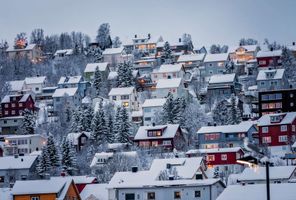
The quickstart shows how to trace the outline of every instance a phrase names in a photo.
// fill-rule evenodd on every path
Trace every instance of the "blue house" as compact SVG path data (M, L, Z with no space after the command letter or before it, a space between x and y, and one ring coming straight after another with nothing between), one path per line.
M62 77L61 77L58 83L58 88L78 88L78 92L80 96L81 97L83 98L86 94L87 89L90 87L90 83L84 80L82 76L64 76Z
M244 138L249 138L249 141L254 141L253 136L253 134L257 133L257 129L255 125L254 121L244 121L239 124L235 125L210 126L205 126L200 128L197 133L198 140L199 144L199 148L204 149L220 148L235 147L239 147L243 145Z

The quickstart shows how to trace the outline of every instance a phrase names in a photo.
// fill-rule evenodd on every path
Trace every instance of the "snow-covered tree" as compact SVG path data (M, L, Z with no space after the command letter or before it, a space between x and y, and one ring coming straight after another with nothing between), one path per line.
M222 100L220 101L219 101L216 105L213 110L213 119L215 124L216 122L216 125L226 125L228 122L228 117L229 119L228 112L228 102L226 100Z
M163 57L165 61L166 64L170 64L173 63L173 58L172 51L170 45L168 41L167 40L164 44L163 51Z
M281 45L275 41L271 43L272 42L268 42L270 41L266 38L265 40L264 38L264 45L266 45L267 46L269 50L278 50L282 48L282 45Z
M51 167L56 167L60 165L60 161L58 149L56 145L56 143L53 136L52 135L48 137L46 148L50 164Z
M118 129L116 137L118 142L123 143L131 143L130 137L131 135L131 124L129 120L129 116L126 108L124 107L122 107L119 112L119 115L117 119L115 120L119 120L115 123L117 123L119 129Z
M33 112L27 109L26 108L23 112L23 119L21 128L22 130L22 134L26 134L24 135L30 134L34 134L35 130L36 122L35 116L34 116Z
M190 34L184 33L182 36L182 41L185 46L186 51L189 52L193 52L193 48L194 48L193 46L192 39Z
M37 170L38 175L43 176L45 176L47 172L48 174L51 168L51 166L49 154L46 146L42 148L42 152L38 159L36 167L36 172Z
M94 74L94 80L93 85L96 91L96 95L99 96L101 91L102 83L103 79L102 81L102 74L98 67L97 67Z
M285 70L285 74L286 73L289 80L295 82L296 78L296 61L294 56L292 52L286 47L285 46L282 50L281 61L282 59L282 65Z
M77 132L82 131L83 127L82 126L82 120L83 112L81 108L82 107L78 107L77 109L72 111L71 124L71 128L70 128L72 132Z
M166 99L166 101L164 105L163 106L162 123L165 124L170 123L168 124L173 124L175 122L176 116L179 113L176 113L174 97L173 96L171 93L169 93Z
M91 140L98 144L100 144L104 143L108 132L108 129L105 116L104 110L102 104L102 102L100 102L100 106L99 111L97 111L94 115L93 122L92 120L92 125Z
M94 111L92 107L93 106L86 106L83 111L83 113L80 120L81 122L81 126L82 126L81 130L84 131L91 132L92 128L92 122L94 115Z
M62 166L68 173L72 175L76 169L77 162L76 159L75 151L73 145L65 138L64 137L63 142L61 147L62 157Z
M239 44L240 46L251 45L257 45L258 43L258 41L254 39L250 38L242 38L241 40L240 38Z
M176 167L170 167L169 169L165 169L160 172L159 176L159 180L169 180L170 177L174 179L175 180L179 179L178 171L177 171Z
M65 32L66 33L61 33L59 37L59 48L62 49L72 49L74 48L72 44L73 44L72 41L72 39L69 33Z
M233 93L231 96L230 108L228 114L229 118L228 119L228 124L232 125L237 124L239 124L242 120L241 112L239 108L238 109L236 101L236 97Z
M108 113L107 123L108 127L107 125L108 131L106 137L106 139L108 143L112 143L114 142L116 138L115 139L114 128L114 123L112 114Z
M26 47L28 43L27 40L27 38L26 33L22 32L20 34L19 32L16 36L14 44L14 48L17 49L21 49Z
M112 44L113 48L119 48L121 46L122 42L121 42L119 37L117 36L116 36L113 41Z
M219 45L213 44L210 48L210 53L213 54L227 53L228 49L228 46L226 45L221 46Z
M36 29L34 29L31 34L30 41L31 44L36 44L40 46L43 46L44 44L44 30L40 28Z
M101 24L97 32L97 34L96 39L98 43L100 48L103 50L105 50L107 48L111 48L112 46L112 41L110 35L110 25L108 23L105 23Z
M103 58L102 52L104 52L99 48L101 47L98 47L94 48L86 48L86 55L87 57L92 59L92 62L101 62Z
M134 80L132 72L132 64L129 62L123 62L125 63L120 63L118 66L118 75L117 79L118 83L118 87L128 87L133 86L134 82Z

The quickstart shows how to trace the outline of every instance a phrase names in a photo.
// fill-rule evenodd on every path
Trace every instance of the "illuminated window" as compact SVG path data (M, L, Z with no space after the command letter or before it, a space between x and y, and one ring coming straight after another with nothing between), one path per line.
M262 137L262 143L267 144L267 143L271 143L271 137Z
M215 161L215 155L207 155L206 158L207 161Z
M6 110L4 114L7 115L10 113L7 111Z
M218 140L220 138L220 134L218 133L213 133L211 134L205 134L205 140Z
M181 192L179 191L175 191L174 194L174 199L181 199Z
M155 146L154 147L158 146L158 141L152 141L151 144L151 146Z
M13 115L15 115L15 110L12 110L11 113Z
M123 102L123 106L126 107L130 106L129 105L129 102Z
M5 104L5 108L8 108L9 106L9 104Z
M225 161L226 159L227 161L227 154L222 154L221 156L221 160Z
M23 103L19 103L19 107L22 107L23 105Z
M147 195L147 199L150 200L155 200L155 192L148 192Z
M15 103L12 103L11 106L13 109L15 107Z

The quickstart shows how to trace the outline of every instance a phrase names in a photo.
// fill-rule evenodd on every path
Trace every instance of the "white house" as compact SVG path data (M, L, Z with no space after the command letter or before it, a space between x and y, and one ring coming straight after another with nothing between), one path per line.
M29 77L25 78L25 89L27 89L32 90L35 94L39 94L42 93L42 89L45 87L46 81L46 76L38 76L36 77Z
M158 80L163 79L181 78L183 78L184 73L183 66L182 64L162 64L158 70L154 70L151 75L151 79L153 83L156 83Z
M105 49L103 53L102 52L104 62L108 62L112 67L115 67L117 64L122 63L126 61L130 61L132 60L132 56L125 53L124 47L120 47L118 48L109 48Z
M265 70L260 70L257 77L257 86L259 93L260 91L277 90L284 89L288 89L289 87L288 79L285 72L285 69L267 69Z
M185 68L190 68L190 69L198 67L201 65L204 59L206 54L202 53L200 54L188 54L180 55L177 61L177 63L183 64Z
M155 98L165 98L168 94L169 93L173 94L174 97L180 97L185 95L185 89L181 78L173 78L171 79L161 79L157 81L156 88L154 92L153 90L152 96Z
M32 134L30 135L15 135L5 136L4 153L5 156L13 155L18 154L22 154L27 155L35 151L39 151L43 148L42 147L46 145L47 139L47 138L39 134Z
M69 56L73 55L73 49L63 49L61 50L57 50L54 54L54 58L58 60L63 58Z
M162 109L163 105L165 104L166 100L165 98L159 98L155 99L146 99L142 106L143 112L143 121L144 126L148 126L152 125L153 119L157 113L159 113Z
M122 88L112 88L108 95L110 100L111 101L112 101L118 106L122 106L126 107L129 111L137 110L138 108L137 94L136 91L135 87L124 87Z
M137 199L141 200L154 199L178 199L183 200L206 199L211 199L215 200L224 189L225 185L218 179L206 179L204 172L204 168L203 159L195 157L196 158L183 158L161 159L154 159L154 160L149 170L145 171L138 171L137 167L133 167L131 172L116 172L112 178L108 185L108 192L109 200L118 200Z
M219 54L207 54L205 57L203 64L203 68L201 73L203 77L207 77L211 76L215 74L223 74L226 70L226 66L229 60L229 54L227 53L223 53Z

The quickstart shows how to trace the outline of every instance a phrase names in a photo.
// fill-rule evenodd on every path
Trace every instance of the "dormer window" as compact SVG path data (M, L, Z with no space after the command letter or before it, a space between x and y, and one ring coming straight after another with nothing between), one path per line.
M162 131L160 130L148 130L147 134L149 138L150 137L158 137L162 136Z
M270 116L270 122L273 123L278 123L283 119L283 115L276 115L274 116Z
M273 78L275 74L275 72L271 71L273 72L266 72L266 77L269 78Z

